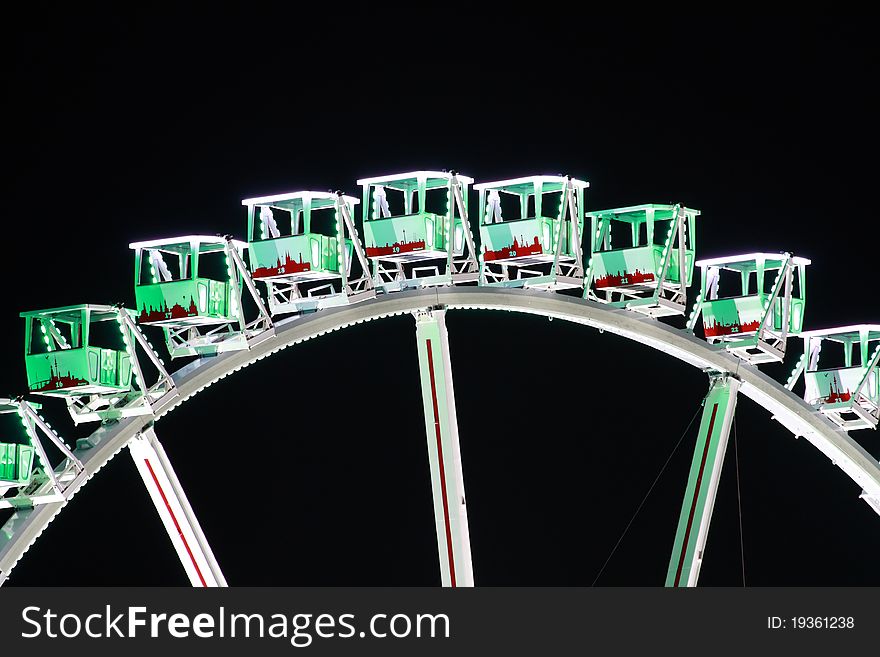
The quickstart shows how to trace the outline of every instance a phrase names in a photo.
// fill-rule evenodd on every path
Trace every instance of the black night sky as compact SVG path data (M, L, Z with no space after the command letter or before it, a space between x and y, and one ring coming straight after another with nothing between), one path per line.
M1 394L15 396L26 390L20 311L82 303L134 303L131 241L190 234L245 233L246 217L239 199L302 189L358 191L358 177L451 167L481 181L543 173L565 173L588 180L587 209L680 202L700 210L697 251L701 257L784 249L810 258L806 323L811 328L879 321L875 206L878 144L874 34L868 23L820 16L690 18L660 17L640 23L558 12L524 12L523 18L437 8L429 13L330 9L320 13L279 16L172 11L115 17L81 8L4 20L4 217ZM161 420L156 427L231 585L439 585L439 576L412 318L398 317L363 325L288 349L222 381ZM452 310L448 315L476 584L590 586L701 401L706 375L644 346L586 328L533 317ZM737 427L746 583L750 585L879 585L880 517L858 498L858 487L805 440L796 440L750 400L739 400ZM75 498L14 570L10 585L184 585L188 582L128 455L122 451ZM608 585L663 585L696 433L693 426L597 583ZM734 454L731 441L707 546L700 584L739 587L742 577ZM47 400L44 412L71 442L90 428L73 429L61 402ZM861 430L852 436L880 458L880 434ZM765 370L784 381L801 346L796 340L785 364ZM490 364L518 362L518 376L492 375Z

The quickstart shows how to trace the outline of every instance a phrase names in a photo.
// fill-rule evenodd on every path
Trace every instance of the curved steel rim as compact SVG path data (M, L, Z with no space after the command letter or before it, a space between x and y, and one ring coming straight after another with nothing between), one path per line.
M408 314L427 307L442 306L452 309L485 309L527 313L582 324L632 339L701 369L730 373L742 381L740 392L764 408L796 436L804 437L850 477L864 491L863 495L880 514L880 464L845 432L775 380L717 346L713 346L685 331L629 311L617 309L575 297L532 290L477 287L443 287L411 290L384 295L357 304L330 309L277 322L275 334L255 344L249 349L196 360L172 374L180 395L159 400L154 406L154 415L129 418L100 427L88 438L93 447L76 451L86 471L70 488L67 501L17 511L0 529L0 586L5 581L18 561L81 487L141 431L154 421L217 381L288 346L352 325L393 315Z

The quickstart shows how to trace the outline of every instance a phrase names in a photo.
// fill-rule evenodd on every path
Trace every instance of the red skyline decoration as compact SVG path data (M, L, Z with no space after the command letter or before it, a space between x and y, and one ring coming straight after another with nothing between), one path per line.
M832 374L831 387L831 391L829 395L823 399L824 402L830 404L848 402L852 400L852 394L848 389L844 392L840 392L839 387L835 385L836 383L836 377Z
M535 236L534 241L530 244L526 244L525 240L521 245L515 237L512 245L506 246L496 250L486 250L484 254L484 261L492 261L524 256L539 255L544 252L537 236Z
M602 288L626 286L655 281L655 274L648 272L642 272L637 268L634 272L619 272L616 274L606 274L596 279L595 278L596 288Z
M396 242L392 245L378 246L366 246L366 255L369 257L379 257L384 256L397 255L410 252L421 251L425 249L425 240L410 241Z
M51 377L46 381L35 384L29 388L34 392L47 392L60 389L77 387L85 385L89 385L89 381L72 376L69 369L67 375L61 375L58 369L56 358L50 368Z
M741 324L738 317L737 322L726 324L720 324L714 320L711 324L704 323L704 332L706 337L717 337L735 334L755 332L760 328L760 321L755 320Z
M145 303L138 318L139 323L146 323L164 321L171 319L180 319L197 316L198 312L196 305L192 296L189 308L184 308L177 302L169 309L166 302L163 301L163 307L155 310L151 305L148 311Z
M267 278L282 275L306 272L311 270L311 264L308 262L303 262L301 252L299 255L299 261L292 260L289 253L285 253L285 258L283 262L278 258L274 266L262 266L255 269L253 273L253 278Z

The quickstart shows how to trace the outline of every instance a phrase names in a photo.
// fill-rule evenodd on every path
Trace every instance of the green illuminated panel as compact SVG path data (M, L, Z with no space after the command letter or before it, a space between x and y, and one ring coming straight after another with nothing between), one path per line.
M483 259L488 262L516 257L531 256L554 253L556 232L558 228L558 222L548 218L541 217L480 225L480 236L483 247Z
M793 298L791 302L791 306L789 326L789 331L794 334L800 333L803 329L804 301L800 299ZM780 329L782 325L782 303L779 299L774 306L774 320L773 325L776 330Z
M364 233L366 256L371 257L386 257L422 251L445 250L444 232L446 217L426 212L402 216L371 220L364 222Z
M135 286L135 292L139 323L159 323L174 320L179 320L196 317L223 320L237 318L230 305L230 288L229 283L206 278L191 279Z
M26 485L30 482L34 455L34 449L28 445L0 443L0 483L10 483L20 486Z
M595 284L598 289L656 282L660 279L663 262L663 246L651 245L594 253L592 267L595 274ZM680 282L679 271L679 256L678 249L672 249L670 256L670 262L665 281L675 283ZM687 284L691 285L694 265L694 250L685 250L685 265Z
M866 367L856 366L847 368L841 368L805 373L805 379L806 389L805 398L809 403L830 405L839 404L845 406L855 403L854 393L864 379L866 384L861 387L860 394L875 404L880 405L880 368L876 368L869 372Z
M80 348L54 351L42 354L33 354L25 356L28 383L31 392L63 394L80 394L96 392L95 386L100 387L102 391L129 391L131 380L131 361L127 352L95 347Z
M249 251L250 267L254 278L265 278L309 272L339 274L337 246L337 238L317 233L306 233L306 234L254 241L249 243Z
M704 303L702 307L704 330L706 337L719 337L743 333L750 334L758 330L765 311L764 307L771 296L766 293L754 295L709 301ZM804 302L800 299L792 299L789 329L790 333L799 333L802 329ZM776 330L780 330L782 326L782 299L777 299L773 309L773 319L771 327Z

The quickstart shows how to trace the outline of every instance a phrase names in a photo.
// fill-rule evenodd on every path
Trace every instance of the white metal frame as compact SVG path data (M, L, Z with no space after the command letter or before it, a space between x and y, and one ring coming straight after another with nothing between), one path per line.
M176 474L164 449L156 436L154 428L151 424L128 443L129 451L153 503L165 527L173 546L192 585L198 587L226 587L227 583Z
M32 445L35 450L37 458L33 464L33 476L31 482L26 486L17 489L17 494L11 497L3 497L9 490L18 487L6 485L0 486L0 509L18 509L36 506L64 503L68 497L69 492L85 482L85 469L83 464L62 439L36 411L34 405L21 399L0 399L0 413L17 413ZM64 457L59 465L52 467L39 434L41 434L61 451Z
M414 313L429 462L434 505L434 514L442 585L448 587L473 587L474 579L455 399L447 330L445 323L445 310L441 308L427 308Z
M69 412L75 424L96 421L103 421L138 415L152 415L154 402L168 395L172 397L177 395L175 383L158 354L132 318L134 312L120 305L115 308L126 350L129 354L132 365L133 391L129 393L112 393L78 396L69 395L65 397ZM157 379L151 386L146 383L143 367L138 356L137 346L140 346L149 361L159 373ZM95 307L113 313L113 307ZM134 338L133 344L129 336Z
M441 305L451 309L484 309L523 312L581 324L619 335L667 354L700 369L735 374L742 383L739 392L764 408L796 437L803 437L828 457L834 466L828 473L840 470L853 480L862 492L860 497L880 515L880 463L846 433L798 396L753 366L726 352L713 347L690 333L633 313L565 295L549 295L539 291L459 287L406 291L280 323L276 334L247 351L228 352L214 358L197 360L173 374L180 397L157 400L154 406L154 416L126 418L99 428L88 439L88 449L77 449L75 454L83 464L83 471L64 491L68 499L124 446L150 423L222 378L284 348L354 324ZM6 579L18 561L64 506L63 501L17 511L0 529L0 584ZM100 562L101 553L93 557Z
M457 173L452 170L449 185L451 196L451 200L447 218L447 231L452 241L452 247L448 249L449 255L447 266L447 270L451 275L452 283L457 284L477 281L479 277L478 253L474 241L468 213L462 193L462 184ZM452 207L453 203L457 209L462 223L464 241L462 254L456 256L454 246L454 234L453 227L455 215Z

